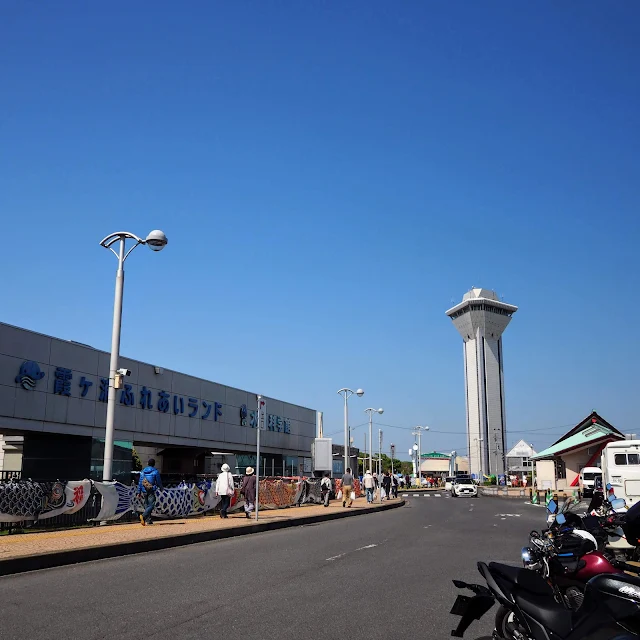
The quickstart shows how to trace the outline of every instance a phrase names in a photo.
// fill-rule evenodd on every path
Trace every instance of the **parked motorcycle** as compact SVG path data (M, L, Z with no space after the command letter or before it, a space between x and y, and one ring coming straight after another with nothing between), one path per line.
M622 564L626 561L637 561L640 557L640 502L627 510L625 500L616 498L612 491L611 485L607 485L608 491L607 497L600 491L595 492L588 509L588 513L580 514L574 513L564 508L562 512L566 521L566 525L572 527L576 530L586 530L596 538L599 550L607 552L612 555L617 563ZM565 506L570 502L566 501Z
M530 545L522 549L522 559L525 568L536 572L549 584L553 591L557 602L569 609L575 610L582 606L586 584L594 576L604 573L623 573L614 564L611 557L597 550L597 544L592 535L585 531L559 528L555 533L551 530L540 533L532 531L530 535ZM563 516L559 514L557 520L562 521Z
M624 574L601 574L590 579L586 586L583 605L576 611L570 611L556 601L553 590L541 575L533 571L497 563L478 562L478 569L487 585L469 584L456 580L452 581L457 588L470 590L473 595L458 595L451 611L453 615L460 616L460 623L450 634L455 637L462 637L473 621L481 619L497 602L510 617L510 628L506 629L509 635L504 635L505 629L496 627L493 634L494 640L505 640L510 637L519 640L631 640L640 636L640 579Z

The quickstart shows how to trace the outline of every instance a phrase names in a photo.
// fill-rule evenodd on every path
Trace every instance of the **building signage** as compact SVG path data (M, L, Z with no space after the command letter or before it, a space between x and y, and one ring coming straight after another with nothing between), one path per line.
M144 386L140 387L137 398L132 385L125 383L115 398L119 404L130 407L138 406L143 410L156 411L162 413L172 413L176 415L184 415L189 418L211 419L215 421L221 420L223 415L223 405L218 402L209 402L193 397L188 397L170 393L164 390L155 391ZM49 388L51 393L62 396L84 398L95 382L85 376L75 380L71 369L59 366L54 369L52 381ZM36 361L23 361L14 382L26 390L34 389L39 381L46 376ZM289 434L291 433L291 419L268 413L266 417L266 430ZM246 427L248 418L250 427L255 428L259 425L257 411L249 412L244 404L240 407L240 424ZM101 377L96 379L97 385L97 401L107 403L110 379Z
M31 361L24 361L21 366L18 375L15 379L15 382L20 384L25 390L29 390L35 387L37 382L45 376L45 373L41 371L38 363Z
M289 418L280 417L273 414L267 414L266 419L266 430L271 431L291 434L291 422ZM251 411L249 415L250 417L250 425L253 429L258 427L258 411ZM263 424L260 428L264 429Z

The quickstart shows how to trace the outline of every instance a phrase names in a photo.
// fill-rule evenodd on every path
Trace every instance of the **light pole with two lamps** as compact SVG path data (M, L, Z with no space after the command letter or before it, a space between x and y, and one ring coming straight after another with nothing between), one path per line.
M116 275L116 279L111 348L106 423L103 474L103 481L112 481L115 407L116 403L116 390L121 388L123 377L131 374L128 370L118 368L124 282L124 263L132 251L141 244L145 244L152 250L156 252L161 250L166 246L168 241L166 236L161 230L152 230L145 239L143 239L129 232L117 232L105 237L99 244L112 251L118 259L118 269ZM129 238L136 243L126 251L126 243ZM112 247L119 242L117 251Z

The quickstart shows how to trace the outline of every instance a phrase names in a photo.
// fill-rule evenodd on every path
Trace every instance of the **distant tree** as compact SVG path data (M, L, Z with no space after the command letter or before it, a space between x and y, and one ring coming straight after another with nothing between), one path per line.
M401 461L400 464L400 470L403 475L411 475L413 472L413 463L409 461Z
M143 467L142 462L135 448L132 448L132 470L134 471L138 471L142 470Z

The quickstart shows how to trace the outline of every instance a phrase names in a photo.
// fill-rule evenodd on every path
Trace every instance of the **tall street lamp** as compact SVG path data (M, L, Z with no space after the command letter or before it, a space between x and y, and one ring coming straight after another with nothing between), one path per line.
M370 445L369 458L369 469L373 474L372 459L372 415L374 412L379 414L383 414L384 410L383 408L376 409L372 408L367 408L364 412L369 414L369 441Z
M353 390L347 388L343 388L336 392L344 398L344 468L343 473L346 473L346 470L349 465L349 457L350 451L348 450L350 447L348 429L348 398L354 394L361 398L364 392L361 388L354 392Z
M124 263L132 251L140 244L145 244L155 252L160 251L166 246L168 241L166 236L161 230L152 230L145 239L143 239L129 232L117 232L105 237L99 244L112 251L118 259L118 267L116 278L109 379L104 456L103 475L103 481L112 481L113 446L114 442L114 426L116 395L116 389L121 387L123 375L131 375L127 371L118 369L124 281ZM129 238L136 243L126 251L126 243ZM117 252L113 247L118 243Z

